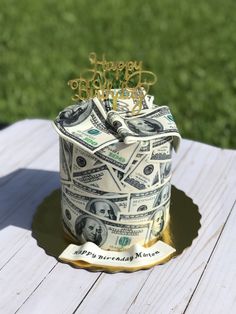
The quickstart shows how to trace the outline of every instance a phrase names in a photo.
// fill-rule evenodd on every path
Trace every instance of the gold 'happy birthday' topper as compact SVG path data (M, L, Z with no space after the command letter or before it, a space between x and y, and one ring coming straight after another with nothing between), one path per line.
M113 110L117 110L117 99L133 99L134 103L134 106L132 110L132 114L136 114L140 112L142 108L142 102L151 85L155 84L157 77L153 72L142 70L142 61L106 61L104 54L102 60L97 60L96 53L90 53L89 58L91 64L94 68L83 71L80 77L69 81L68 84L75 93L71 100L75 101L84 100L96 97L101 100L109 99L111 97L113 101ZM114 90L118 88L118 92Z

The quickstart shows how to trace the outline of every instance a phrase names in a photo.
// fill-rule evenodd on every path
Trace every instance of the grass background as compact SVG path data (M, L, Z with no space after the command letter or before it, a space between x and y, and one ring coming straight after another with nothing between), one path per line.
M158 74L158 82L151 90L157 104L170 106L183 137L223 147L236 148L236 5L235 0L201 0L197 1L189 0L172 1L168 0L151 1L131 0L112 1L72 0L31 1L27 0L0 0L0 123L9 123L26 118L40 117L54 119L60 110L71 103L72 92L67 86L67 81L78 76L82 68L89 67L88 54L94 50L100 58L104 52L109 60L143 60L144 67Z

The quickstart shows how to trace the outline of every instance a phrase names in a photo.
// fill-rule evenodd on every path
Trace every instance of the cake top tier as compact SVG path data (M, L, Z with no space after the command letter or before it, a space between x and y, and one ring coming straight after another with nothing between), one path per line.
M83 101L68 107L61 111L54 123L56 130L60 136L84 149L91 153L94 153L106 147L119 142L124 142L127 146L135 143L148 141L152 143L165 140L166 138L173 137L173 146L177 151L180 139L180 136L172 115L168 107L164 106L144 109L137 115L129 117L126 112L122 112L111 110L107 107L105 103L98 100L98 97L87 101Z
M59 113L54 125L60 136L84 149L91 153L94 153L106 147L114 144L120 142L130 145L139 142L150 141L162 141L169 137L173 137L173 147L177 150L180 139L179 133L170 110L167 106L158 106L154 104L154 97L148 93L149 87L156 82L156 75L149 71L143 70L142 61L107 61L103 55L102 60L98 60L95 53L91 53L89 57L92 68L84 71L78 78L69 81L68 83L74 92L73 100L76 101L74 105L68 107Z

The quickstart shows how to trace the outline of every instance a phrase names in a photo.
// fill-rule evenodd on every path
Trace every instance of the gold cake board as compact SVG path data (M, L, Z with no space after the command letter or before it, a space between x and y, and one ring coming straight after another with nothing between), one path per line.
M122 271L131 272L152 267L158 264L163 264L180 254L188 247L191 246L193 240L197 237L200 226L200 220L201 216L198 210L198 206L193 203L192 199L183 192L172 185L170 209L170 218L167 226L162 234L160 240L166 244L174 248L176 251L165 258L154 261L147 265L139 265L134 267L130 267L105 265L91 263L81 260L71 261L73 260L63 260L66 262L76 267L84 268L89 270L96 271L117 272ZM58 259L62 252L72 243L76 244L76 241L63 231L61 217L60 190L58 189L50 194L38 207L33 219L32 228L32 235L37 241L38 245L44 249L47 254L53 256ZM146 247L155 246L156 244L152 242ZM123 252L115 252L121 254ZM98 246L97 249L101 250Z

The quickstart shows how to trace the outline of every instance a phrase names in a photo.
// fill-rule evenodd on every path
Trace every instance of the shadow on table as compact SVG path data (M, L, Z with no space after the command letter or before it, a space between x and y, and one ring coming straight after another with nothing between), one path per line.
M36 169L23 169L25 168L19 169L5 176L0 177L0 230L12 226L31 230L33 216L39 204L54 190L60 187L59 172Z
M59 172L33 169L20 169L8 175L0 178L0 229L11 227L16 227L31 230L38 243L48 254L56 257L69 244L64 239L61 221L60 189ZM197 237L200 226L200 220L201 216L198 210L198 206L182 191L172 186L171 194L170 215L169 223L162 236L162 240L172 246L176 249L176 255L181 254L184 249L191 246L193 239Z

